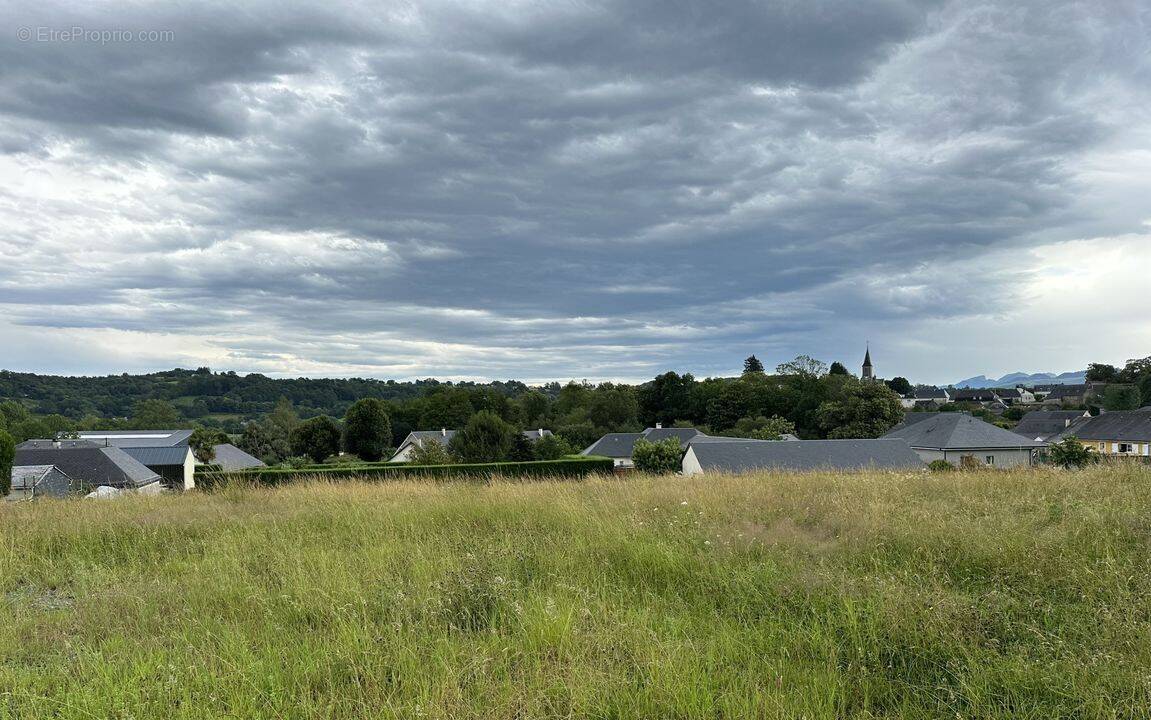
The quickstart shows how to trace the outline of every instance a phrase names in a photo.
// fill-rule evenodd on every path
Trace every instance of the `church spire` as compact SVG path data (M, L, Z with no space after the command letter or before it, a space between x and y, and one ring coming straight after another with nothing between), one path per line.
M867 380L873 380L874 378L873 366L870 354L869 342L868 344L862 368L862 379Z

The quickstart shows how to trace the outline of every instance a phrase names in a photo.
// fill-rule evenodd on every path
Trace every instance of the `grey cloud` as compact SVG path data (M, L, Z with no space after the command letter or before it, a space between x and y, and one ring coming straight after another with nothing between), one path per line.
M1049 242L1138 229L1139 213L1086 190L1080 162L1147 121L1134 111L1147 99L1149 45L1138 3L740 2L731 3L437 3L286 10L264 5L242 14L221 5L103 12L43 7L23 11L29 25L111 24L176 30L172 44L91 47L0 42L0 149L26 169L85 178L72 193L43 192L34 210L23 190L1 190L0 300L25 327L106 327L218 335L236 362L265 370L271 357L409 372L444 366L434 347L458 345L453 375L569 373L590 367L608 377L665 366L724 369L754 347L802 349L829 334L856 343L859 325L982 316L1024 299L1012 290L1033 277L1008 258ZM43 306L78 307L86 303L112 309L102 313L44 313ZM157 304L146 312L114 310L136 296Z

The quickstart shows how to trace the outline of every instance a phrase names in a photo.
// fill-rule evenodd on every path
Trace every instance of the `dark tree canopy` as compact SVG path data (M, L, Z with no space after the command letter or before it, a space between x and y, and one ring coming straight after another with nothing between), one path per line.
M373 462L380 460L392 444L392 431L386 403L378 398L364 398L352 404L345 415L344 431L345 451L355 455L366 461Z
M887 386L900 395L909 395L913 390L913 386L905 377L896 377L886 382Z
M850 375L848 369L839 361L832 362L828 372L832 375Z
M316 463L320 463L339 452L341 436L341 430L339 424L329 416L319 416L300 423L292 432L290 438L291 449L293 454L308 457Z
M1118 379L1119 371L1115 366L1107 364L1093 363L1088 366L1086 374L1086 380L1093 382L1114 382Z
M463 428L455 434L449 444L449 451L456 460L463 463L486 463L506 460L512 448L516 431L498 416L489 411L482 411L473 416Z
M754 354L744 360L744 373L764 373L765 369L763 364Z

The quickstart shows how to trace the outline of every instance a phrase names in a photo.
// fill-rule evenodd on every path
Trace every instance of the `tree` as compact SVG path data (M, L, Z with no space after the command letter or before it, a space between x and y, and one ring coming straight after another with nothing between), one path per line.
M580 449L587 448L598 440L603 435L591 421L584 421L565 425L558 427L555 433L571 446Z
M833 361L827 374L845 376L850 374L846 367L840 361Z
M10 493L11 489L11 480L12 472L15 456L15 439L5 431L0 430L0 501Z
M903 412L899 397L888 386L878 383L856 383L841 399L824 402L820 405L816 413L819 423L826 436L833 439L854 438L879 438L902 420Z
M1119 374L1119 370L1115 366L1106 364L1097 363L1093 363L1088 366L1086 374L1086 380L1090 382L1103 382L1107 383L1116 381Z
M905 377L896 377L886 382L887 386L899 395L904 396L909 394L914 390L911 384Z
M280 426L266 418L261 420L250 422L244 426L238 445L239 448L271 465L277 465L291 455L290 433L282 430Z
M511 450L515 432L514 428L493 413L485 411L474 415L461 430L455 434L449 444L448 449L453 458L462 463L486 463L506 460Z
M565 440L561 436L554 435L546 435L535 443L534 448L537 460L557 460L574 453L572 446Z
M682 468L683 453L678 438L668 438L654 443L642 438L634 444L632 458L636 469L642 472L653 474L665 474L673 472L679 472Z
M410 463L416 465L444 465L452 463L452 457L442 443L433 439L427 439L416 445L409 454Z
M698 384L690 373L681 376L674 372L668 372L658 376L651 381L637 388L638 418L641 424L651 427L658 423L668 426L679 420L690 418L702 422L703 416L694 417L692 407L692 398L693 390Z
M1098 456L1075 437L1067 437L1063 441L1051 445L1049 449L1049 458L1053 464L1068 469L1078 469L1098 461Z
M537 459L535 446L534 442L522 433L515 433L513 437L511 447L508 454L508 460L515 462L529 462Z
M189 445L196 460L202 463L211 463L215 458L215 445L224 444L229 442L228 436L218 430L214 430L202 427L196 427L189 439Z
M134 405L131 422L134 427L140 429L170 429L176 427L180 422L180 417L175 407L165 401L157 399L140 400Z
M1103 407L1109 411L1127 411L1139 409L1142 399L1140 389L1132 385L1109 385L1104 393Z
M323 415L303 421L291 432L290 439L292 454L307 456L317 463L321 463L327 458L338 453L340 448L341 432L339 424L331 417Z
M751 434L751 437L755 439L778 441L783 439L783 435L787 434L794 435L796 432L795 424L791 421L774 414L771 418L766 419L765 423Z
M524 424L529 427L545 426L544 421L547 416L550 404L549 397L537 390L531 390L519 397L520 415Z
M267 419L286 439L299 423L299 417L294 408L293 404L288 398L281 396Z
M763 374L766 371L762 363L754 354L744 360L744 374L755 373Z
M588 417L595 425L613 431L621 431L637 424L638 405L634 390L631 386L603 383L591 393L588 406Z
M827 365L821 361L806 355L800 355L790 362L784 363L777 366L776 373L780 375L816 378L823 376L827 373Z
M364 398L353 403L346 412L344 425L345 441L345 451L369 462L379 461L392 443L392 431L386 403L378 398Z

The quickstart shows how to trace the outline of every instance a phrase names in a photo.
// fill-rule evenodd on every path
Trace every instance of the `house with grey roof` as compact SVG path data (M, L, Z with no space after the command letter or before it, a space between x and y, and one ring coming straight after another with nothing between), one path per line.
M741 473L759 471L784 471L791 472L880 470L903 471L924 469L924 463L906 442L900 439L803 440L787 442L730 439L725 442L700 441L691 443L682 459L682 471L685 476L706 473Z
M162 477L164 485L172 489L189 490L195 488L194 475L197 462L188 444L169 446L146 446L140 447L128 446L120 447L123 451Z
M162 477L126 453L124 449L112 446L98 446L88 441L63 441L37 440L23 443L16 448L14 465L23 467L34 466L53 466L69 478L77 492L101 486L146 493L159 492L162 487Z
M211 464L218 465L223 471L228 472L257 468L266 466L264 462L231 444L218 444L213 446L214 452L214 457Z
M1091 416L1087 411L1039 410L1027 412L1013 430L1016 434L1040 441L1046 441L1050 438L1061 433L1077 421Z
M658 423L655 428L648 428L638 433L608 433L580 453L582 455L608 457L613 459L617 468L634 468L632 457L635 444L642 438L650 442L659 442L673 437L680 442L681 449L686 449L695 439L706 436L695 428L664 428Z
M12 501L31 499L38 497L64 497L81 491L83 487L54 465L17 465L12 468L10 491L6 499Z
M1060 442L1067 437L1076 437L1086 445L1102 455L1117 457L1136 457L1151 458L1151 412L1141 410L1105 412L1095 417L1088 417L1077 421L1061 432L1050 439L1051 443Z
M388 462L395 463L409 462L413 451L417 447L422 447L424 443L431 441L438 442L446 449L448 445L456 434L455 430L442 429L429 431L411 431ZM551 430L540 429L522 431L522 435L533 442L553 434Z
M898 427L885 435L883 439L902 439L927 463L943 460L955 465L973 463L1001 468L1033 465L1038 450L1046 446L1043 442L1032 440L968 415L956 413L938 413L929 419Z
M76 434L77 439L92 441L99 445L127 448L187 446L193 432L188 428L178 430L129 430L107 431L83 431Z

